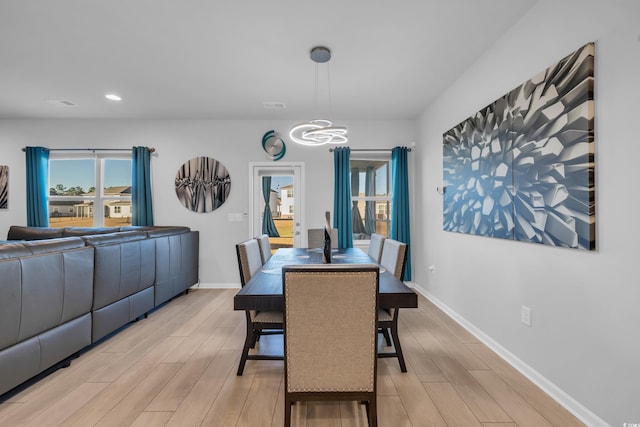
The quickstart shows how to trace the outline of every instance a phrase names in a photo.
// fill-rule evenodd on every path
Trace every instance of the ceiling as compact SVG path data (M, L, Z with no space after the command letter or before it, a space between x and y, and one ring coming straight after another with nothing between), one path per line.
M0 0L0 118L120 118L143 119L308 119L317 114L340 119L414 119L492 44L534 5L536 0L326 0L313 2L305 0L54 0ZM319 107L314 106L315 64L308 57L310 49L318 44L331 48L330 79L326 79L327 65L319 65ZM285 110L264 109L263 102L285 103ZM108 91L122 95L122 102L112 102L103 97ZM328 80L331 84L331 109L328 100Z

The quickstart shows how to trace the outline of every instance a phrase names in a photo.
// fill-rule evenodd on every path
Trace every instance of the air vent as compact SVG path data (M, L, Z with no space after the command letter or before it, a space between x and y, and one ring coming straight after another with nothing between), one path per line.
M67 100L47 100L47 104L48 103L52 105L64 107L65 106L69 106L67 107L73 106L77 106L77 104Z
M266 109L270 109L281 110L286 109L286 107L285 103L281 102L263 102L263 107Z

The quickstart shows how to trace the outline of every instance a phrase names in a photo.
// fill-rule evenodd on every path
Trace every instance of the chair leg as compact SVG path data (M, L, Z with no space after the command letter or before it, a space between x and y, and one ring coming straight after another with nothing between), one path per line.
M392 323L391 333L392 339L393 337L393 342L398 360L400 366L401 372L407 372L407 371L402 351L398 334L397 319L397 312Z
M391 340L388 329L386 328L380 328L380 332L382 333L385 340L387 346L391 346Z
M247 315L247 325L246 336L240 361L237 373L238 377L242 375L248 357L248 353L252 342L254 342L254 335L253 326L250 320Z
M253 330L252 337L252 341L250 347L251 349L255 348L255 346L260 337L260 330Z
M285 393L285 415L284 426L286 427L290 427L291 423L291 417L292 403L288 396L286 392Z
M376 396L374 395L370 401L369 401L367 406L368 412L367 412L369 424L370 427L377 427L377 409Z

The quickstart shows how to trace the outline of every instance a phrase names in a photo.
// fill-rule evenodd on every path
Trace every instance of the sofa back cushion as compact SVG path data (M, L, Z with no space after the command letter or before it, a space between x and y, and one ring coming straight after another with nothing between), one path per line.
M63 229L61 228L38 227L20 226L14 225L10 227L7 237L7 240L36 240L58 238L63 237Z
M57 251L0 260L0 334L0 350L46 331L89 312L92 303L94 254L93 248L84 246L76 249Z

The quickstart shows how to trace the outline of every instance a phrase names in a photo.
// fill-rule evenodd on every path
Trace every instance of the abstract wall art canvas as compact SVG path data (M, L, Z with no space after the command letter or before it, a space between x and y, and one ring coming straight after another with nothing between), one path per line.
M0 165L0 209L8 209L8 189L9 191L8 182L8 165Z
M588 43L443 134L443 230L588 250L595 250L594 125L594 43Z
M218 208L225 202L229 195L231 182L229 174L226 168L223 164L211 157L197 157L188 161L181 166L176 174L175 183L175 190L178 198L185 207L192 211L200 213L209 212Z

